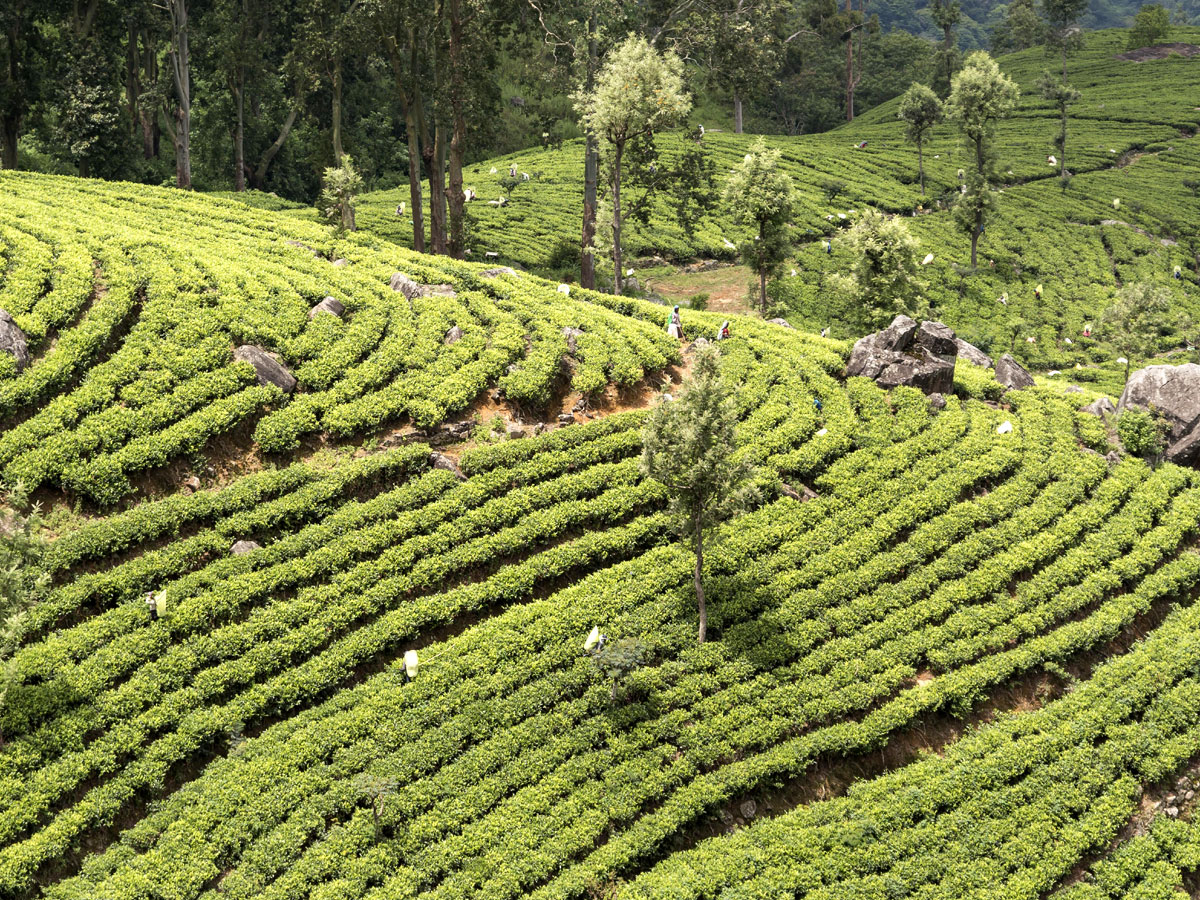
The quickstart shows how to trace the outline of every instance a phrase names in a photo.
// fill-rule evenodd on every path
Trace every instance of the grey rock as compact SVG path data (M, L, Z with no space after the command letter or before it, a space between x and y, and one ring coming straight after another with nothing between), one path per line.
M516 423L509 423L506 428L506 432L509 439L517 439L524 438L526 435L525 429L520 425Z
M1110 464L1116 464L1120 462L1120 455L1118 451L1114 450L1110 450L1105 456L1105 460Z
M444 339L444 344L448 346L455 344L463 338L463 331L458 325L454 325L447 332Z
M929 406L934 409L940 410L945 408L947 404L946 397L941 393L935 392L929 395L928 400Z
M453 286L449 284L435 284L431 285L426 285L422 286L421 293L422 296L435 296L456 297L457 293Z
M1174 806L1168 806L1164 811L1167 816L1174 818L1179 815L1179 811L1178 807Z
M305 250L318 259L323 258L322 254L314 248L302 242L294 240L288 240L284 243L289 246Z
M993 364L992 358L978 348L966 341L960 338L956 338L955 341L958 356L977 366L984 368L991 368Z
M417 297L423 296L423 290L422 286L402 273L396 272L391 277L389 284L392 290L402 292L407 299L411 300Z
M623 285L627 290L636 291L640 290L640 284L636 276L628 276L623 280Z
M1065 389L1064 393L1084 393L1083 389L1075 385L1068 385Z
M338 259L334 260L332 264L334 267L341 268L345 267L349 265L349 261L343 257Z
M1011 389L1023 389L1034 386L1035 382L1031 374L1009 354L1004 354L995 365L995 375L997 382Z
M773 318L769 320L769 322L789 329L794 328L786 319L780 318Z
M570 354L575 354L577 351L577 338L582 336L583 332L580 329L568 326L563 328L562 334L566 341L567 349Z
M757 806L754 800L750 799L740 804L739 809L743 818L748 820L754 818L757 812Z
M900 315L885 329L860 339L855 344L845 371L846 377L859 376L873 379L882 387L913 386L929 393L949 394L953 389L953 379L957 348L953 331L942 323L926 322L919 325L907 316Z
M430 461L432 468L447 471L451 473L461 481L467 480L466 477L458 466L453 460L441 453L434 452L430 454Z
M1083 407L1079 410L1102 418L1116 413L1117 408L1108 397L1102 397Z
M344 305L338 300L331 296L327 296L310 310L307 316L312 319L322 312L327 313L340 318L343 314L345 310Z
M1132 407L1156 412L1164 418L1170 428L1165 456L1168 461L1185 465L1200 466L1200 365L1191 363L1178 366L1160 365L1147 367L1131 374L1118 404L1119 412Z
M256 550L261 549L261 545L254 541L250 540L239 540L231 547L231 553L235 556L239 556L247 554Z
M481 277L493 278L503 274L508 274L517 275L516 270L511 267L504 266L502 267L494 267L483 270L479 273Z
M202 485L198 476L193 475L184 481L183 486L190 491L193 492L200 490Z
M539 422L534 425L532 429L532 433L536 436L545 433L546 429L546 424Z
M249 362L256 370L259 385L273 384L285 393L290 394L296 386L296 379L284 365L264 349L253 345L243 345L236 348L233 353L234 359Z
M1184 797L1185 801L1189 801L1193 800L1195 796L1195 792L1191 790L1185 791Z
M26 336L7 311L0 309L0 352L7 353L15 358L17 372L22 372L29 362L28 344Z
M575 419L573 414L567 413L558 414L557 420L560 425L569 425L574 423Z

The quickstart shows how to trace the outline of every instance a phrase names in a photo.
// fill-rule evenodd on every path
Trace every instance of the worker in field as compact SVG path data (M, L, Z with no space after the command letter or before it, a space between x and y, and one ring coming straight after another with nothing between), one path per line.
M729 324L729 320L724 321L719 330L716 339L719 341L724 340L730 337Z
M675 305L670 317L667 329L669 335L679 340L683 340L683 334L680 313L680 306Z

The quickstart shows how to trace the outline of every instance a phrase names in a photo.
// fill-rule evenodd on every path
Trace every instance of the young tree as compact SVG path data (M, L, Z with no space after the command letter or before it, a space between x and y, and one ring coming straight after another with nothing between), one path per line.
M897 116L906 123L906 138L916 143L918 150L919 177L922 197L925 195L925 178L923 168L923 141L928 131L941 121L944 115L944 107L935 92L924 84L914 83L901 98Z
M1046 69L1040 77L1038 84L1042 96L1057 107L1060 117L1060 127L1054 143L1058 156L1060 178L1064 180L1064 189L1067 177L1065 149L1068 131L1068 108L1081 97L1080 92L1069 84L1056 78Z
M724 200L736 224L753 226L754 234L742 242L739 248L743 258L758 275L761 307L765 316L767 303L766 286L768 278L778 270L792 249L790 221L795 201L793 182L780 166L780 151L769 149L760 137L726 181Z
M961 21L961 12L959 0L933 0L928 10L934 22L943 32L943 41L935 55L933 87L942 97L951 90L951 78L959 68L960 58L954 27Z
M691 103L684 90L682 61L674 53L659 53L643 38L631 35L608 55L597 77L595 89L590 93L580 92L576 99L584 128L600 136L609 146L611 157L609 161L612 207L612 230L615 291L618 295L622 292L621 193L623 156L630 141L673 126L683 119L691 109Z
M1047 29L1032 0L1014 0L1009 4L1004 20L993 29L991 45L993 52L1000 53L1013 52L1038 46L1045 42Z
M363 185L363 180L355 168L350 155L343 155L341 166L325 168L323 178L323 186L319 203L319 208L324 219L336 227L340 232L356 230L355 217L355 205L357 196Z
M1159 3L1142 5L1133 21L1128 38L1127 49L1132 50L1138 49L1159 43L1168 35L1170 28L1170 18L1166 9Z
M1149 282L1126 284L1117 294L1115 300L1101 315L1099 334L1117 349L1125 359L1125 379L1127 382L1133 360L1143 361L1153 356L1162 337L1172 331L1175 324L1172 313L1171 294L1165 287Z
M850 253L854 260L849 275L833 275L830 281L837 290L859 306L864 324L869 330L884 325L900 313L918 318L924 310L922 293L927 286L919 277L919 243L900 217L886 216L875 209L867 209L840 241Z
M946 105L947 115L958 123L973 157L973 167L954 209L955 219L961 229L971 236L971 268L977 267L977 245L988 215L995 207L995 197L991 183L994 161L993 147L995 123L1013 112L1020 95L1018 86L1001 72L995 60L984 51L976 51L967 58L964 68L953 76L951 93Z
M12 659L18 644L23 619L48 578L39 567L45 548L41 519L37 506L31 506L24 490L19 485L14 489L0 491L0 714L4 712L14 675ZM0 746L4 738L0 734Z
M753 470L747 459L734 454L737 410L731 391L720 376L719 352L711 346L697 350L691 378L677 401L661 403L651 415L642 432L641 470L650 478L666 486L670 499L669 508L680 534L695 552L694 583L699 615L698 641L703 644L707 630L707 616L702 579L705 532L749 506L756 495L750 480Z
M1061 59L1061 79L1064 86L1067 82L1067 55L1082 46L1082 31L1078 24L1079 17L1088 9L1088 0L1042 0L1043 11L1048 24L1046 44L1048 50L1059 51Z

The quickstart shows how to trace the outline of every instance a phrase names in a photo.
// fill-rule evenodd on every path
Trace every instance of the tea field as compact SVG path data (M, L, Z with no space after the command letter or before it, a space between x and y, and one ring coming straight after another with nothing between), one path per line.
M1128 459L1110 462L1107 430L1079 408L1095 396L1043 388L1005 393L986 372L960 361L953 396L937 411L919 391L842 377L849 344L741 316L721 349L723 376L737 388L738 452L756 464L761 503L726 525L706 560L710 641L696 645L691 555L671 533L664 490L637 466L646 412L685 377L694 348L666 337L663 306L566 287L527 274L413 254L368 231L343 237L296 216L166 189L9 173L0 176L0 304L30 336L30 365L0 371L0 478L24 481L55 515L46 586L23 624L0 728L0 897L151 898L1033 897L1093 898L1181 887L1200 864L1187 800L1165 813L1150 803L1200 758L1200 472ZM590 629L645 642L645 663L614 685L583 648ZM233 357L240 344L261 345L296 375L288 394ZM715 333L717 315L684 310L688 337ZM342 316L308 312L328 296L344 304ZM419 653L416 679L406 675L405 652Z
M834 241L831 254L824 247L867 206L904 216L932 262L923 270L934 315L995 356L1012 349L1030 366L1045 370L1109 362L1116 354L1081 337L1121 284L1152 279L1169 285L1181 309L1200 318L1200 202L1194 186L1200 166L1200 150L1193 139L1200 121L1200 60L1178 56L1144 62L1122 61L1126 31L1089 32L1085 49L1069 59L1069 78L1083 96L1072 108L1066 157L1074 178L1064 193L1047 158L1056 152L1057 115L1036 89L1041 70L1057 65L1038 48L1000 58L1001 66L1023 89L1016 116L998 124L997 155L1005 179L999 214L980 240L980 271L968 275L969 241L956 230L947 207L959 189L959 170L970 165L953 124L938 125L924 151L929 196L919 194L915 145L905 142L894 100L829 133L772 139L801 195L794 224L801 248L771 292L793 324L844 338L856 336L853 312L829 288L827 276L848 269L851 257ZM496 259L536 271L569 272L579 243L583 146L577 142L555 150L525 152L469 167L463 182L479 196L471 202L473 259ZM648 226L628 225L627 256L643 258L634 267L662 272L662 263L698 258L732 261L740 234L718 206L686 235L665 200L658 201ZM411 214L396 215L397 206L408 199L406 187L364 196L359 211L360 226L400 243L411 244ZM756 136L710 132L702 138L720 177L741 159ZM692 139L667 135L659 140L666 159L676 154ZM1200 28L1176 28L1172 40L1200 43ZM530 177L508 191L504 185L512 165ZM1177 265L1187 277L1177 282L1171 275ZM504 196L503 207L488 204Z

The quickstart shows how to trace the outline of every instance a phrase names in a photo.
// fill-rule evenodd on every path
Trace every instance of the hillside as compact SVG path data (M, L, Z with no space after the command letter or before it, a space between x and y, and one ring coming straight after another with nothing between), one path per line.
M24 625L0 728L0 896L71 898L433 898L1042 896L1094 869L1071 896L1101 897L1107 868L1165 885L1196 869L1189 797L1145 834L1155 800L1200 756L1200 473L1104 457L1111 441L1099 419L1077 410L1093 396L1041 388L1004 394L986 373L960 361L954 394L940 412L918 391L840 377L849 346L753 318L735 317L721 368L737 395L740 452L757 463L761 505L727 525L706 563L712 641L696 646L691 554L671 536L662 486L643 479L637 463L644 412L685 377L694 348L666 338L662 307L409 252L363 232L343 237L298 218L177 191L40 176L0 175L0 304L30 336L31 365L0 372L0 476L36 487L62 532L48 551L52 582ZM616 689L582 649L590 628L646 642L649 660ZM261 344L296 374L294 394L263 384L233 348ZM715 332L718 315L684 311L688 336ZM345 304L344 317L308 311L327 295ZM420 653L416 680L404 676L404 651Z
M1111 360L1114 354L1080 337L1121 284L1139 279L1167 282L1181 310L1200 316L1200 198L1186 184L1200 169L1200 147L1191 139L1200 124L1200 58L1170 58L1137 63L1114 58L1125 50L1125 31L1088 33L1087 48L1069 61L1069 78L1083 93L1072 112L1068 142L1068 164L1076 176L1065 194L1048 162L1058 121L1035 87L1047 62L1040 49L1002 57L1001 66L1021 85L1023 96L1016 116L998 126L998 159L1009 176L998 218L979 242L982 270L969 278L959 274L969 259L967 238L955 230L949 212L939 207L956 192L966 158L953 125L940 126L925 151L929 198L923 202L916 184L916 148L905 142L893 101L830 133L793 138L772 137L803 197L795 223L802 245L793 264L797 277L785 276L772 291L795 324L847 338L857 335L849 310L840 308L825 283L826 275L846 268L850 260L835 249L829 257L821 244L852 223L857 211L869 205L910 218L911 229L934 259L926 270L935 315L996 355L1019 343L1030 366L1059 369ZM539 271L558 266L578 243L582 176L582 147L569 143L560 150L519 154L473 167L464 180L480 197L471 204L473 254ZM655 284L672 280L655 255L674 261L696 258L732 260L738 232L719 210L697 222L694 235L687 236L664 203L658 204L649 227L629 226L628 253ZM411 243L411 221L394 213L408 192L399 190L368 195L360 203L359 226L400 243ZM710 132L703 138L721 173L729 171L755 138ZM505 193L499 182L513 164L531 177L512 191L503 209L486 204ZM1176 29L1176 39L1200 42L1200 29ZM1190 275L1184 283L1170 278L1176 264ZM665 152L680 148L679 139L662 139ZM1041 303L1033 295L1038 283L1045 287ZM1007 308L996 300L1007 292Z

